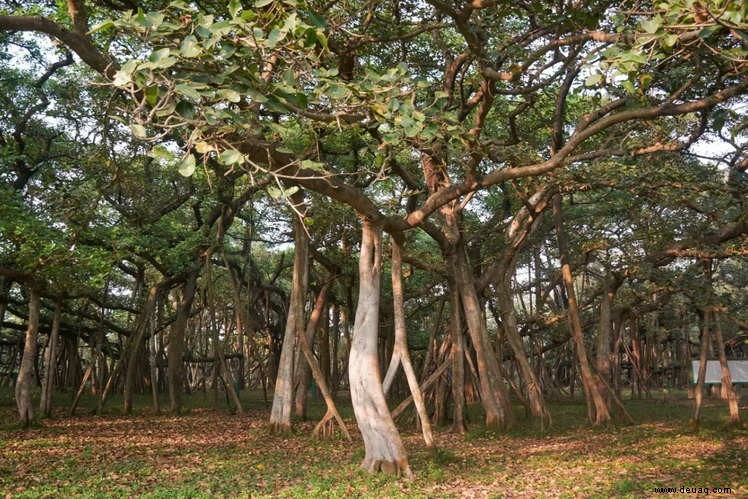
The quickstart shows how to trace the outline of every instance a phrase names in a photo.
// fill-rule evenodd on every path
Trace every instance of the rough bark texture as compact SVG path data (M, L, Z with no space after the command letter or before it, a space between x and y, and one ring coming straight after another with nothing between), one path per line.
M511 276L514 270L514 264L509 264L496 284L498 302L500 309L502 326L506 338L513 352L520 375L524 383L524 394L527 398L531 416L540 420L541 426L550 425L551 417L546 405L539 380L527 357L519 331L511 290Z
M40 412L46 416L51 415L52 403L52 396L54 385L54 380L57 367L57 347L59 335L59 329L61 313L61 305L60 301L56 301L53 316L52 326L45 356L45 372L42 384L42 388L40 404Z
M128 358L123 395L124 401L124 413L129 415L132 411L132 399L135 381L138 369L142 365L139 361L139 357L149 325L152 320L155 309L158 296L160 290L158 284L151 287L147 298L142 308L135 331L132 337Z
M711 312L714 316L715 328L715 339L722 375L721 379L723 394L725 394L728 402L730 422L734 424L740 423L739 404L739 400L733 384L727 361L722 334L722 330L720 316L719 312Z
M31 393L34 385L34 364L37 353L37 342L39 323L39 313L40 299L38 291L32 288L29 291L29 309L28 322L22 359L16 384L15 391L15 396L21 424L25 427L29 426L35 417L35 413L32 401Z
M392 236L392 255L391 270L393 301L393 311L395 335L395 349L399 351L399 356L421 423L422 432L427 448L434 448L434 441L430 421L421 390L418 385L418 379L411 362L408 350L406 324L404 305L404 295L402 279L402 261L403 255L402 242L398 237Z
M284 433L291 430L291 416L294 397L293 388L295 345L297 336L303 333L303 315L304 299L308 282L308 240L302 220L295 214L293 218L294 239L295 245L292 285L288 314L276 380L270 419L271 431Z
M378 357L378 346L381 258L381 229L364 219L363 224L359 270L360 284L349 363L349 381L353 410L365 444L365 456L361 465L363 469L373 472L381 471L387 473L411 475L406 453L399 434L395 426L384 395Z
M461 304L458 292L451 283L450 288L450 302L451 316L450 325L452 341L451 349L452 381L452 396L454 401L452 431L456 433L463 434L467 431L464 420L465 400L464 386L465 382L464 359L464 345L461 314Z
M177 413L181 410L182 402L182 393L184 389L184 363L183 359L185 347L185 334L190 313L195 294L197 277L197 272L192 272L182 286L181 296L177 306L175 321L172 326L167 353L168 384L170 403L170 411Z
M560 195L555 195L553 201L553 211L555 220L562 272L562 278L567 295L568 303L567 315L571 335L576 347L577 358L579 362L583 387L587 401L588 411L593 423L598 424L605 423L611 420L610 411L600 391L598 383L589 361L584 343L583 332L568 254L568 243L564 229Z
M708 356L710 337L710 314L708 311L703 313L703 323L701 339L699 359L700 363L695 387L694 408L694 414L691 422L697 429L700 423L701 410L703 402L703 394L706 376L706 367Z
M489 341L485 316L473 282L473 278L467 263L464 248L458 248L454 255L452 268L454 272L454 281L460 294L465 319L476 355L482 404L486 414L485 422L487 427L506 429L512 426L514 420L514 416L509 397L499 365L498 360Z

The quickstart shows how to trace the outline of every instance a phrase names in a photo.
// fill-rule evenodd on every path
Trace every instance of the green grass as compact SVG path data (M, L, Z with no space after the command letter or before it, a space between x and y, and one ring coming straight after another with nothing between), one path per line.
M214 405L212 393L197 393L187 399L185 415L153 414L148 396L137 396L134 416L122 416L121 399L113 397L100 417L92 413L96 399L87 394L73 418L65 416L72 394L56 394L56 414L25 431L15 424L15 409L11 392L0 390L0 494L20 497L85 496L205 497L214 496L247 497L353 497L439 497L466 496L628 497L657 496L656 487L731 487L733 496L748 494L745 469L748 464L748 430L727 425L727 410L720 400L708 400L699 434L689 430L690 403L682 399L663 401L625 401L637 424L592 428L585 421L586 409L582 401L552 403L553 427L542 430L536 422L524 419L518 406L518 424L505 434L488 431L480 424L480 408L470 407L468 435L461 436L437 429L437 452L428 452L416 427L399 424L415 477L411 480L365 473L357 467L364 454L350 407L342 402L340 408L355 439L351 444L340 437L321 441L310 436L314 423L325 411L321 401L311 401L308 422L296 422L291 436L270 436L265 425L269 413L260 393L242 393L245 415L234 415L223 396Z

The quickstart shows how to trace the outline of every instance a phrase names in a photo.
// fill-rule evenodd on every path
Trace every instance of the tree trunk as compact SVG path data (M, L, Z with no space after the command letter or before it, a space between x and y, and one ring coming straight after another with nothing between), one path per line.
M303 334L304 312L303 308L308 282L308 239L302 219L294 212L293 217L294 243L294 264L289 307L284 336L278 368L270 419L271 431L282 433L290 431L292 407L294 398L293 394L295 343L298 335ZM299 197L294 196L293 201L300 206Z
M52 396L54 385L55 374L57 369L57 347L61 314L61 301L56 300L53 316L52 326L45 356L45 374L43 379L40 406L40 412L46 416L50 416L52 408Z
M459 294L454 285L450 282L450 305L451 313L450 326L452 341L451 349L452 381L452 396L454 401L452 431L459 434L463 434L467 431L464 420L465 402L465 396L464 389L465 381L464 358L464 344L461 313L461 305Z
M15 389L15 396L21 424L25 427L29 427L35 416L31 395L34 384L34 364L37 354L37 342L39 323L39 319L40 297L38 291L32 287L29 290L29 302L28 325L26 333L23 353Z
M411 475L408 459L398 431L394 424L384 396L378 356L378 347L381 257L381 228L364 219L362 230L362 238L359 265L359 294L354 326L349 363L349 381L352 405L356 419L364 440L365 454L361 467L369 471Z
M417 376L413 368L408 351L406 324L404 306L404 295L402 279L402 257L403 253L401 235L392 235L392 254L391 269L393 304L393 311L395 335L395 349L399 351L399 356L421 423L424 440L428 449L433 449L434 441L428 414L418 382Z
M464 249L460 243L448 265L454 273L454 281L459 292L465 319L476 355L480 386L481 400L485 413L485 425L490 428L506 429L512 426L514 417L509 398L499 366L498 361L489 341L485 317L473 282L473 278L467 263Z
M514 355L520 375L524 383L524 394L527 398L531 416L539 419L541 427L550 425L551 417L546 405L539 380L527 357L519 331L511 291L511 276L514 272L514 266L513 262L504 266L500 278L495 283L501 316L501 321L505 335Z
M720 316L720 312L712 312L714 318L715 328L715 339L722 375L721 379L723 394L725 394L728 402L730 422L734 424L740 423L740 419L738 397L732 382L731 375L727 361L722 334L722 330Z
M701 411L703 400L703 395L706 376L706 371L710 338L710 311L704 311L702 318L703 322L700 348L699 359L699 367L695 389L695 398L694 413L691 424L698 430L700 422Z
M563 280L568 302L567 310L568 322L572 338L575 344L580 367L581 376L588 407L588 413L592 413L592 422L596 424L606 423L611 420L610 411L603 397L588 358L584 342L582 327L570 264L568 243L564 229L560 195L555 195L553 199L553 207Z
M182 396L184 389L184 368L185 334L195 294L197 278L197 270L190 273L182 286L181 295L178 301L175 320L170 333L167 354L167 371L170 406L170 412L179 413L182 407Z
M124 414L131 414L132 410L132 399L136 376L141 365L139 357L143 346L145 337L154 312L159 292L160 292L159 285L155 285L150 288L148 296L142 308L130 345L130 350L127 365L123 396L124 400Z

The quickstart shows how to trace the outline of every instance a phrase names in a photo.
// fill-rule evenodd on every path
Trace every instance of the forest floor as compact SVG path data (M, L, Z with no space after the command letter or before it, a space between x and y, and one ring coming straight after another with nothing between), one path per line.
M748 497L748 428L726 426L726 404L709 398L699 433L689 430L688 421L693 405L685 399L625 401L637 424L592 428L585 421L585 407L582 401L558 402L551 404L554 421L550 429L543 431L535 423L521 418L511 432L496 435L474 422L465 436L450 434L446 428L436 432L437 453L428 453L414 425L400 424L415 478L409 480L363 472L358 468L364 449L349 407L342 408L355 442L351 444L342 439L318 440L310 436L314 422L296 423L292 436L269 436L265 425L269 412L255 393L247 397L248 410L240 416L230 414L226 407L213 409L211 396L193 395L186 415L153 415L142 398L136 416L118 415L117 399L109 403L103 417L90 414L86 408L96 406L89 398L73 417L67 417L64 408L26 431L16 426L12 394L0 392L0 497L135 496L166 497L223 496L350 497L368 496L447 497L627 497L651 497L694 496L700 492L725 497ZM314 416L322 415L322 407L316 402L311 410Z

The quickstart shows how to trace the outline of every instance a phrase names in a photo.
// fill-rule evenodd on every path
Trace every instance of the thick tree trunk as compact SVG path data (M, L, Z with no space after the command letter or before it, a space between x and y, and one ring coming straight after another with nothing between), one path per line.
M452 396L454 401L452 431L459 434L463 434L467 431L464 419L465 403L465 395L464 391L465 381L464 356L464 344L461 313L461 305L459 294L454 285L450 282L450 301L451 317L450 321L451 347L452 385Z
M519 331L511 291L511 276L514 272L514 262L507 264L503 269L501 276L495 284L497 291L497 296L501 314L501 321L505 335L514 355L520 375L524 383L524 395L526 396L531 416L539 419L541 427L550 425L551 417L546 405L539 380L527 357Z
M306 419L307 399L312 377L311 367L309 363L303 361L304 354L301 348L297 348L295 363L294 402L294 414L296 418L302 419ZM303 339L310 349L313 344L318 325L322 314L322 309L317 307L324 307L329 285L324 287L319 293L314 305L313 314L308 320L303 335ZM300 346L303 341L300 334L297 339ZM318 303L321 298L322 303Z
M270 419L271 431L283 433L290 431L291 427L291 418L294 395L293 391L295 346L297 336L303 333L304 316L303 310L308 281L308 239L303 222L295 212L293 218L294 242L294 262L291 294L280 360L279 360ZM295 196L294 202L301 204Z
M182 286L181 295L178 301L175 320L170 333L167 354L167 368L168 386L171 412L180 413L182 406L182 394L184 390L184 382L185 376L184 367L185 333L195 294L197 278L197 271L190 273Z
M710 311L704 311L702 318L703 322L699 358L699 367L695 389L695 400L693 417L691 423L697 430L700 423L701 410L703 402L703 395L706 376L706 370L710 338Z
M568 304L567 312L568 323L575 346L580 367L582 381L588 407L588 413L592 413L592 422L596 424L607 423L611 418L608 406L600 391L598 382L589 361L584 343L583 332L568 254L568 243L564 229L560 194L553 197L553 207L563 280L567 296Z
M727 361L722 334L722 330L720 316L720 312L712 312L715 325L715 339L722 375L721 380L723 393L727 398L729 410L730 422L734 424L740 423L740 419L738 397L735 389L733 385L731 375Z
M485 423L487 427L492 428L506 429L512 426L514 420L514 416L497 358L488 338L488 334L485 317L474 284L472 274L468 267L464 250L460 245L455 252L449 266L454 273L454 281L459 292L465 319L476 355L482 404L485 411Z
M402 260L403 254L401 235L393 235L391 239L392 243L392 253L391 270L393 301L393 311L395 335L395 349L399 352L399 356L421 423L422 432L427 448L431 449L435 446L428 414L418 382L417 376L411 362L407 344L407 336L404 306L404 295L402 279Z
M124 413L129 415L132 411L132 401L135 382L141 363L139 358L150 323L152 320L160 290L159 285L153 285L139 315L137 325L130 344L123 395L124 401Z
M598 374L602 379L599 388L600 393L606 393L602 380L608 383L612 383L610 358L611 356L611 340L613 323L612 320L612 309L614 302L617 286L617 282L613 276L609 275L604 280L603 285L604 287L601 299L597 342L596 349L596 367ZM605 397L607 402L609 397Z
M23 353L20 367L15 389L15 396L21 424L25 427L29 427L35 416L31 395L34 384L34 364L37 353L37 342L39 323L40 296L36 289L30 287L29 292L29 304L28 325L26 333Z
M365 456L361 466L368 471L412 475L404 447L387 405L383 390L378 355L378 346L381 258L381 229L364 219L359 266L360 284L349 363L349 383L352 403L356 420L363 437L365 448Z
M50 333L49 340L45 354L45 372L42 384L40 407L40 412L46 416L50 416L52 408L52 396L54 385L54 380L57 367L57 346L59 335L59 329L61 314L61 302L57 299L55 306L53 315L52 328Z

